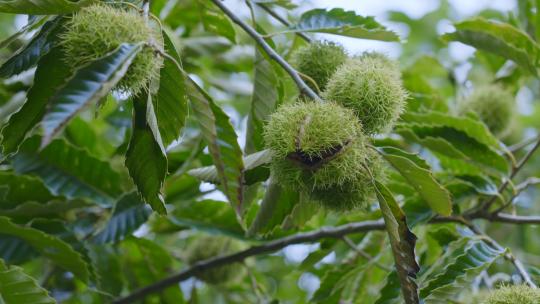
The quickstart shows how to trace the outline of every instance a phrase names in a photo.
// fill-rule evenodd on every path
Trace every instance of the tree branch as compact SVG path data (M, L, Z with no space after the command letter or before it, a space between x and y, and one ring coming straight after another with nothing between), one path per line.
M191 267L183 271L150 285L142 288L123 298L117 300L112 303L118 304L131 303L136 300L140 300L148 294L157 292L170 286L187 279L208 269L224 265L242 261L249 257L256 255L273 252L293 244L313 242L323 238L340 238L345 235L355 233L377 230L384 230L385 226L383 220L377 221L368 221L348 224L332 228L327 227L316 231L298 234L271 241L261 245L251 247L245 250L230 255L222 256L198 262Z
M274 252L290 245L295 244L314 242L324 238L336 238L340 239L349 234L379 230L384 230L385 226L383 220L352 223L336 227L325 227L315 231L297 234L268 242L230 255L218 257L198 262L191 267L185 270L150 285L142 288L123 298L118 299L112 303L119 304L130 303L136 300L140 300L149 294L154 293L187 279L206 270L227 264L244 261L246 258L257 255ZM476 233L481 233L467 220L478 219L484 219L493 222L498 222L516 224L540 224L540 216L516 216L505 214L499 214L495 217L483 217L479 214L474 218L464 218L460 216L446 217L437 217L432 219L429 223L435 224L452 222L461 224L467 226Z
M301 92L311 98L315 100L320 101L321 99L302 79L296 70L288 63L264 40L262 36L251 27L240 19L239 17L230 10L219 0L212 0L212 2L222 10L231 20L242 28L256 43L260 45L270 58L277 62L291 77L298 87Z

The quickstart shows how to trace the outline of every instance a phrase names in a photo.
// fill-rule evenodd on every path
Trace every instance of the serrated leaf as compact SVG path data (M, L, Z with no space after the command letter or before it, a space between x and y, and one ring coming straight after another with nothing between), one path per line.
M495 175L508 174L509 166L507 159L490 147L483 144L459 130L450 127L422 124L409 124L405 127L400 126L395 130L406 139L410 141L419 143L434 152L455 159L459 159L482 168L491 175Z
M60 47L54 47L49 53L40 58L34 77L34 82L27 95L27 100L20 110L10 117L9 122L2 128L2 138L3 156L6 157L16 152L20 144L23 142L27 135L42 118L45 113L48 102L61 85L63 85L71 73L70 68L65 64L63 52Z
M123 77L137 54L142 48L141 44L134 45L126 44L121 44L115 51L76 70L75 73L61 89L51 99L41 123L44 133L42 140L42 147L46 146L67 124L71 120L81 111L92 103L96 103L110 92Z
M124 239L125 237L130 235L143 224L147 221L150 213L143 201L141 201L140 196L136 193L131 193L122 197L116 204L112 214L105 227L94 236L93 241L96 243L100 244L112 242L114 243Z
M238 144L237 135L230 122L230 119L220 107L216 105L209 95L203 90L187 75L186 85L189 98L190 97L193 113L199 122L203 137L207 143L210 154L216 167L221 186L225 194L240 218L243 209L244 193L244 165L242 157L242 152Z
M361 279L365 271L369 264L353 264L351 265L337 265L337 267L326 272L322 278L320 286L314 294L311 301L317 303L338 303L349 302L345 294L347 289L351 288L355 288L358 283Z
M39 304L56 303L56 300L49 296L47 290L41 287L36 280L25 273L22 268L15 266L9 266L5 265L3 260L0 259L0 301L4 304L18 304L22 303L29 304Z
M188 113L186 91L185 87L184 76L182 72L170 58L165 57L163 66L160 71L160 85L157 93L152 99L158 126L165 148L180 137ZM170 38L164 30L163 35L165 52L171 56L179 63L182 61Z
M505 251L501 249L494 248L486 243L484 240L472 238L460 246L449 252L441 259L447 262L442 268L440 272L427 277L419 294L424 298L426 303L448 303L448 299L453 299L460 290L469 286L472 280L482 271L490 266L495 260L504 255ZM450 259L445 258L450 257Z
M3 234L13 236L22 239L36 250L59 266L73 273L84 282L87 282L89 277L89 271L88 266L84 260L83 256L77 252L69 245L57 237L47 234L39 230L28 227L20 226L13 223L6 217L0 217L0 230Z
M387 147L383 149L379 149L379 151L384 158L402 175L409 184L415 188L418 193L428 204L434 211L442 215L447 216L451 215L452 211L452 202L448 191L436 181L431 172L432 171L426 169L427 164L416 155L391 147ZM422 167L416 165L421 163Z
M40 179L29 175L19 175L6 171L0 171L0 185L7 187L4 195L0 195L0 210L5 210L17 207L22 203L29 201L32 201L40 203L45 203L53 199L58 199L59 197L54 196L46 187Z
M52 47L54 42L51 38L58 34L58 27L61 25L63 17L57 17L56 19L46 22L38 33L31 39L29 43L0 66L0 78L7 78L27 70L36 65L41 57L49 52Z
M409 112L402 115L402 119L407 122L430 125L437 126L446 126L461 131L477 141L496 150L500 150L503 149L502 145L493 134L492 135L486 125L479 121L467 116L458 117L439 112L431 111L433 112L419 113L413 113Z
M357 15L354 11L346 11L341 8L335 8L330 10L322 9L313 9L302 14L297 24L290 27L290 32L311 32L326 33L364 39L369 39L387 41L399 41L397 34L387 29L379 23L372 16L365 17Z
M122 191L120 183L121 179L119 174L112 169L109 164L92 156L85 151L77 148L60 139L54 141L44 149L39 151L40 137L32 137L23 144L19 152L13 158L13 169L19 174L33 174L39 176L54 195L62 195L70 199L88 198L104 206L110 206L112 202Z
M264 150L245 156L243 159L244 164L245 184L250 185L254 183L266 180L269 175L269 169L264 166L271 162L272 158L272 154L270 150ZM206 167L196 168L188 171L188 174L200 180L217 184L220 182L216 166L208 166Z
M395 262L395 265L401 288L404 300L406 304L419 304L418 287L415 281L418 272L420 268L415 259L415 249L416 237L408 228L405 215L386 186L377 181L374 181L375 190L377 195L389 238Z
M241 238L244 236L244 231L236 219L235 212L224 202L209 200L203 200L196 202L191 202L180 206L173 212L169 218L172 223L176 225L190 227L212 233L218 233Z
M126 156L125 163L130 175L143 199L151 206L153 210L161 214L166 214L166 210L162 193L162 189L165 178L167 174L167 158L157 128L155 114L152 103L151 98L148 94L140 94L132 100L133 106L133 131Z
M79 10L81 7L89 5L97 1L95 0L80 0L76 2L67 0L2 0L0 3L0 13L22 14L33 15L57 15L70 13Z
M92 204L81 200L66 201L64 200L53 200L43 203L30 201L18 204L15 208L4 210L5 209L0 210L0 215L20 219L30 219L38 217L52 217L64 214L71 210L92 206Z
M524 32L509 24L487 20L483 18L477 17L472 19L459 22L454 24L457 31L443 35L443 39L450 41L458 41L472 46L481 50L493 53L515 62L533 74L537 76L537 68L540 57L540 46Z
M276 227L280 226L291 212L292 212L296 204L299 203L300 197L299 193L291 190L284 188L270 178L267 188L259 209L255 218L251 224L247 233L248 236L252 236L258 234L268 234Z

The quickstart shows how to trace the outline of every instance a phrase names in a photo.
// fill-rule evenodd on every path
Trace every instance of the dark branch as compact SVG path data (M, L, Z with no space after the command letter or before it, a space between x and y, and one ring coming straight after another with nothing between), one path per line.
M191 267L183 271L150 285L135 291L131 294L114 302L115 304L130 303L136 300L140 300L149 294L157 292L191 277L206 270L235 262L240 262L251 256L259 255L274 252L293 244L307 243L314 242L324 238L342 238L349 234L379 230L384 230L385 226L383 220L352 223L332 228L328 227L311 232L301 233L275 240L232 254L198 262ZM516 216L505 214L500 214L495 217L489 218L478 215L474 218L464 218L459 216L445 217L437 217L431 220L431 224L452 222L462 224L472 229L476 228L467 220L479 219L483 219L495 222L518 224L540 224L540 216Z
M268 242L230 255L217 257L212 259L201 261L195 264L191 267L183 271L150 285L140 289L125 297L114 301L115 304L131 303L135 301L143 298L147 295L161 290L191 277L208 269L217 267L223 265L242 261L249 257L266 253L270 253L278 250L293 244L307 243L316 241L323 238L340 238L348 234L378 230L384 230L385 227L383 221L367 221L365 222L353 223L333 228L323 228L319 230L311 232L298 234Z
M231 20L242 28L256 43L260 45L270 58L277 62L291 77L298 87L301 92L312 99L317 100L321 100L319 96L304 82L296 70L287 62L266 42L262 36L246 23L242 21L239 17L230 10L219 0L212 0L212 2L222 10Z

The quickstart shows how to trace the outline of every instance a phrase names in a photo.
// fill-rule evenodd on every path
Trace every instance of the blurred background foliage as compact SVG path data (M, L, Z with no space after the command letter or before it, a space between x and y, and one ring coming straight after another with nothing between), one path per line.
M113 297L152 283L186 266L187 249L192 241L203 234L224 235L242 240L247 244L258 244L262 239L248 239L219 188L187 174L190 169L213 165L196 121L191 115L180 140L167 148L169 174L164 189L169 215L165 217L150 213L145 207L129 197L132 186L122 162L131 133L131 105L120 94L111 94L97 113L97 107L86 111L68 124L62 143L78 147L96 159L107 161L114 170L119 187L131 203L96 205L85 198L51 191L35 171L33 175L14 175L9 164L4 163L0 175L0 214L10 217L14 222L32 227L40 227L76 248L81 241L88 241L84 247L94 272L89 274L95 283L87 285L19 238L0 234L0 257L7 263L20 265L61 303L107 303ZM539 80L514 63L501 57L455 42L445 42L440 35L453 31L452 23L476 15L508 23L526 32L535 40L540 38L540 9L535 1L498 1L470 9L464 8L464 1L411 1L406 8L394 1L371 12L358 8L357 15L374 15L378 21L399 34L402 42L376 42L324 34L308 34L314 39L327 39L343 43L351 55L365 51L381 51L400 61L405 86L410 93L407 111L414 114L427 109L451 113L458 102L481 84L500 83L511 89L519 115L510 133L502 139L519 160L528 150L523 144L538 135L540 124ZM209 285L192 278L161 293L149 296L143 303L311 303L376 303L394 261L384 232L375 231L349 237L362 251L361 255L342 240L327 239L312 245L292 245L273 254L254 257L245 262L249 275L227 285ZM248 126L260 130L261 126L249 121L253 99L260 98L274 101L266 106L272 107L295 100L299 92L291 79L273 62L269 64L248 36L233 24L208 0L152 0L151 12L159 17L180 53L184 69L207 91L229 116L246 154L261 151L262 143ZM437 176L453 194L456 214L476 204L495 191L501 179L486 174L473 175L480 169L458 164L454 172L444 157L400 138L396 136L379 140L420 153L437 172ZM522 260L536 281L540 281L540 254L539 229L537 225L514 225L477 221L480 228ZM338 214L321 210L307 212L299 207L294 216L272 227L264 238L268 239L345 223L380 218L380 212ZM417 225L413 230L419 239L416 250L421 265L433 265L441 258L450 242L463 238L468 232L457 224ZM480 289L492 288L501 282L519 282L520 278L510 264L501 259L476 275L464 288L456 291L456 301L465 302ZM33 71L0 82L0 122L4 123L24 102L25 92L31 84ZM250 0L253 11L244 1L224 1L261 33L278 33L287 29ZM277 1L263 1L278 14L292 22L303 12L315 7L332 7L348 1ZM528 187L515 198L507 212L527 215L540 213L538 188ZM426 222L426 211L414 204L414 196L404 199L413 190L396 178L390 188L402 202L408 202L409 223ZM268 41L285 58L306 42L293 33L275 34ZM28 23L28 16L0 14L0 41L7 39ZM540 154L536 153L515 179L517 184L529 177L540 176ZM30 31L0 50L1 63L29 40L35 31ZM253 94L258 85L257 68L266 74L271 85ZM252 202L262 198L264 190L259 184L247 189ZM246 222L251 223L259 205L252 204L246 211ZM15 207L31 201L49 205L42 209Z

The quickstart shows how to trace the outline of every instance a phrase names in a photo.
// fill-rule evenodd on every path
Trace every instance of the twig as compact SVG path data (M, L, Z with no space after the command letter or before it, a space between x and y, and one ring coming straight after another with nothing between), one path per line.
M532 137L515 144L508 147L508 150L514 153L518 151L535 142L536 141L536 137Z
M511 205L512 205L513 201L525 190L529 187L538 184L540 184L540 178L536 177L529 177L523 182L516 186L515 191L515 192L512 196L508 201L506 201L508 202L491 213L493 214L497 214L505 209Z
M142 8L142 12L143 16L147 22L148 22L150 7L150 0L143 0Z
M349 237L343 235L342 239L345 243L359 255L369 261L373 261L375 266L376 266L388 272L392 272L392 269L376 261L375 262L375 257L373 257L358 247Z
M501 251L506 251L504 255L505 259L509 260L514 266L522 278L529 287L534 288L538 288L532 280L529 274L520 260L515 257L512 253L507 250L490 237L482 232L478 229L470 222L467 226L472 229L474 233L482 237L483 240L489 245Z
M212 0L212 2L222 10L231 20L242 28L253 40L260 45L263 50L267 53L269 57L278 63L291 77L298 87L301 92L311 98L315 100L320 101L321 99L302 79L294 68L288 63L265 41L262 36L251 27L240 19L239 17L230 10L219 0Z
M536 144L527 153L513 169L510 175L506 181L499 187L498 192L501 195L509 185L511 181L524 166L529 159L531 158L534 153L540 146L540 135L536 140ZM483 204L479 210L479 212L486 212L496 200L498 196L493 196L484 204Z
M323 238L340 238L345 235L353 233L357 233L375 230L382 230L385 228L383 221L364 221L366 222L353 223L333 228L326 227L316 231L306 233L302 233L287 237L271 241L261 245L251 247L247 249L230 255L222 256L198 262L191 267L183 271L148 286L142 288L123 298L114 301L115 304L131 303L142 298L148 294L156 292L189 278L206 270L223 265L242 261L249 257L256 255L273 252L293 244L307 243L316 241Z
M290 23L284 18L282 17L266 5L267 4L256 2L256 5L263 9L265 11L271 16L287 27L290 27ZM294 33L310 44L311 40L305 33L299 32Z

